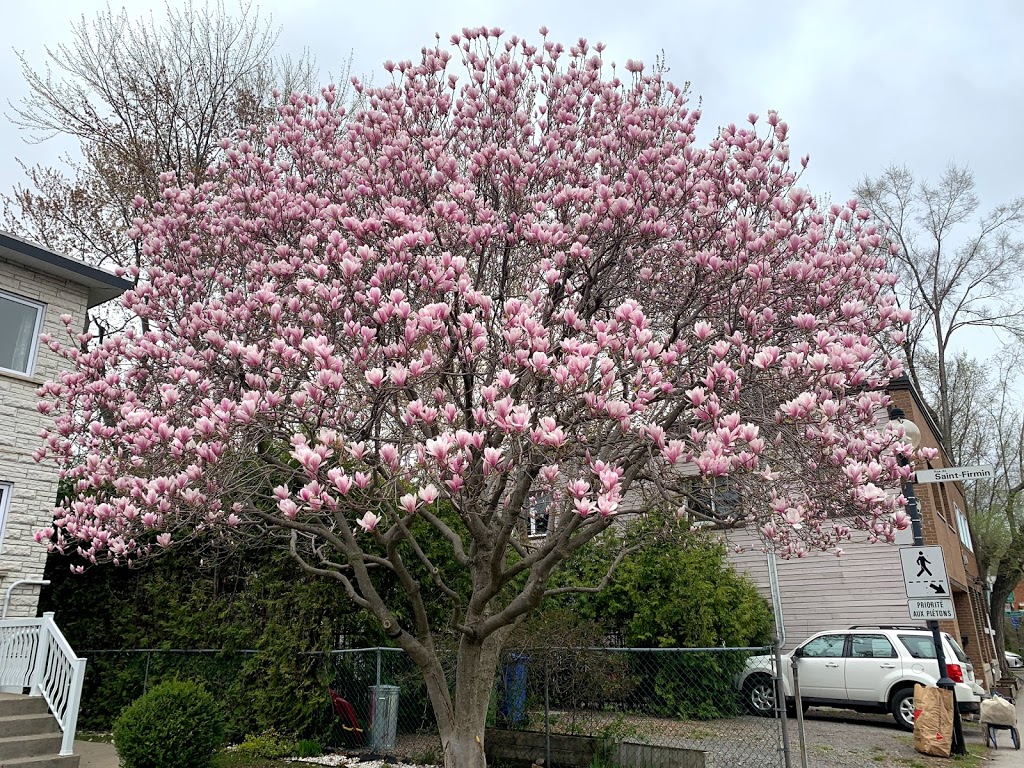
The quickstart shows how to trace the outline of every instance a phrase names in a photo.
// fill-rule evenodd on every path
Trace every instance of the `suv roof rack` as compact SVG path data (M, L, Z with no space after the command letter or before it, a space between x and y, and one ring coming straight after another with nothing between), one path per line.
M851 630L862 629L904 630L925 631L927 627L920 625L854 625L848 628Z

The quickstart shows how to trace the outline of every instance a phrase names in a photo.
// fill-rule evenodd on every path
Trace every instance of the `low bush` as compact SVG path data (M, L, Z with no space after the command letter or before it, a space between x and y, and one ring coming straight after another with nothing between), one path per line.
M213 699L202 685L189 681L170 680L157 685L122 711L113 726L114 740L123 768L209 768L224 742L224 728L221 714Z
M277 759L295 755L297 748L295 742L272 729L269 729L258 735L248 735L245 740L235 747L233 751L250 759Z

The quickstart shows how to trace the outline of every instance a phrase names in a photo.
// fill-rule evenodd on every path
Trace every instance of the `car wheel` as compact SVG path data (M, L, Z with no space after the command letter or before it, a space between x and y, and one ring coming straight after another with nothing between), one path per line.
M744 684L744 701L751 714L764 717L775 716L775 705L776 698L775 681L768 675L752 675Z
M906 731L914 731L914 693L912 688L905 688L898 691L893 697L891 704L891 712L897 724Z

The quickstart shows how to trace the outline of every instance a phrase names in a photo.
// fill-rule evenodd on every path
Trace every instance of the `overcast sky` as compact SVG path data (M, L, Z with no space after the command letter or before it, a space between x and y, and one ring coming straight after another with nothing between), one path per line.
M351 50L357 72L382 78L384 59L415 58L437 31L446 38L464 26L500 26L508 32L536 39L539 26L548 25L551 38L570 44L580 37L607 43L611 61L639 58L650 64L663 50L674 82L690 81L693 95L704 100L703 138L717 126L774 108L790 123L794 157L809 153L812 161L804 181L817 193L846 200L855 181L893 161L907 164L919 175L935 178L950 159L972 166L986 207L1021 194L1022 95L1024 91L1024 5L1019 0L967 2L912 1L798 2L659 0L644 2L520 0L348 2L344 0L264 0L257 5L281 27L280 52L311 49L324 73L338 71ZM45 62L44 46L69 40L70 24L80 15L92 16L105 0L4 0L4 48L0 53L0 79L3 102L20 100L26 93L14 50L22 51L33 64ZM0 188L9 189L21 176L16 159L47 162L62 149L54 141L29 147L5 115L0 121ZM134 16L162 9L162 0L111 0L111 8L125 5Z

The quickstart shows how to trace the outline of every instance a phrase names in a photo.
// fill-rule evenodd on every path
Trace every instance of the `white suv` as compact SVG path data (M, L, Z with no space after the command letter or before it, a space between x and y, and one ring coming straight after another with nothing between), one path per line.
M913 687L915 683L934 685L939 677L932 632L919 626L887 626L854 626L847 630L824 631L813 636L782 658L784 688L788 705L795 701L791 659L797 658L801 699L804 706L828 706L860 711L891 712L899 726L913 731ZM746 704L752 713L767 716L775 711L774 657L757 655L748 661L738 680ZM943 648L949 677L954 681L956 699L960 712L978 712L983 689L975 682L974 670L961 648L950 635L942 632Z

